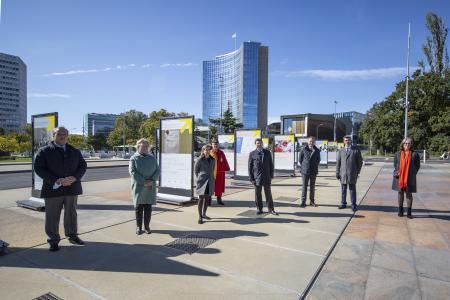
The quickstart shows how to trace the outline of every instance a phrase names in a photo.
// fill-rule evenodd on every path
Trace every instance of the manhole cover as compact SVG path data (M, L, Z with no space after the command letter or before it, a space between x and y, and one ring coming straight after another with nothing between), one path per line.
M295 202L299 200L299 198L293 197L287 197L281 196L274 199L276 200L287 201L291 202Z
M48 292L50 293L47 293L43 295L33 299L34 300L63 300L62 298L58 297L52 293Z
M198 250L206 247L218 240L214 238L204 237L193 235L187 235L187 236L179 238L165 245L165 246L176 249L186 252L190 254L197 252Z
M255 218L256 216L261 217L263 217L267 215L266 213L260 215L256 215L257 210L255 209L251 210L248 210L238 214L237 216L247 217L251 218Z

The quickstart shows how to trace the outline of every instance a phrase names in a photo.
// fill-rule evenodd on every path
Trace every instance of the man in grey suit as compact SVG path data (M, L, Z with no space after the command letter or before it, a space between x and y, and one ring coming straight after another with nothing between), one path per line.
M352 143L352 137L348 135L344 137L344 145L346 146L338 151L336 169L336 178L340 180L341 186L341 204L338 209L342 209L346 208L347 185L350 192L351 207L354 212L357 210L356 197L356 185L357 179L361 170L363 162L361 153Z
M58 251L60 238L59 231L59 224L61 211L64 206L64 225L65 233L70 243L78 245L84 245L84 242L78 237L77 218L77 196L82 194L81 178L85 175L87 165L80 151L67 143L68 139L68 130L63 127L58 127L53 130L54 141L39 149L34 160L34 172L43 179L43 184L40 197L45 199L45 229L50 247L49 251Z
M256 149L249 154L248 165L248 171L251 183L255 186L255 201L257 208L257 215L263 214L262 192L263 187L265 195L268 209L269 213L275 215L279 215L275 212L271 190L271 181L274 176L274 167L270 151L263 148L263 140L259 138L255 140Z
M318 173L318 169L320 162L320 151L315 145L315 137L311 136L308 140L308 145L303 148L300 153L299 157L299 161L301 165L300 169L302 176L302 189L301 206L302 208L306 207L306 203L308 184L309 182L310 188L310 206L317 206L315 202L315 185L316 177Z

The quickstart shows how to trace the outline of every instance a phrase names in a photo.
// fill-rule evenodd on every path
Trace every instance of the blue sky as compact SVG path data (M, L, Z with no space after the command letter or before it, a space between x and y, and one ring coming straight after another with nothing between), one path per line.
M233 50L235 45L231 36L236 31L238 44L247 40L259 41L269 46L269 120L277 120L281 114L304 113L330 113L334 111L334 100L338 101L337 111L357 110L364 113L375 103L390 94L396 84L405 74L408 21L412 27L411 52L411 65L416 66L418 60L423 58L421 47L428 33L425 26L425 16L428 11L433 11L443 17L448 28L450 21L450 1L374 1L270 1L266 0L230 1L184 0L176 1L130 0L126 1L112 0L1 0L0 52L21 56L28 67L28 115L53 111L59 111L61 122L74 132L81 132L83 115L88 112L117 113L132 109L148 112L162 108L176 112L185 111L201 117L202 91L202 61Z

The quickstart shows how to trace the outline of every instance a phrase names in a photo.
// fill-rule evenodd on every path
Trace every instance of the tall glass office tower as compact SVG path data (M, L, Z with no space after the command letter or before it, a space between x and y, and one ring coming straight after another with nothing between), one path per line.
M209 118L220 118L227 109L230 109L239 122L244 124L244 128L258 128L265 129L267 125L268 79L268 46L263 46L258 42L253 42L249 41L243 43L241 47L233 52L218 56L213 60L203 62L203 112L202 117L205 123L209 124Z
M20 57L15 56L2 53L0 53L0 127L4 129L7 132L22 132L27 122L27 69L25 64Z

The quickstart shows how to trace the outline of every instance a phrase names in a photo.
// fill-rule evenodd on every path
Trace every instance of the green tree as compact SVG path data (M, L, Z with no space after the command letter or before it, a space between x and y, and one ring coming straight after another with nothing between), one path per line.
M3 135L5 136L0 136L0 152L15 152L19 150L19 145L15 138L13 136L9 135Z
M448 64L448 55L441 55L448 52L445 46L447 29L443 27L443 21L434 14L427 14L427 26L431 34L424 46L424 54L428 61L430 69L427 73L421 62L422 69L415 71L409 83L408 134L415 142L416 148L429 150L436 153L450 149L449 111L450 95L450 72ZM384 149L392 152L397 150L404 135L404 109L406 82L405 79L396 85L396 89L383 101L375 104L368 112L360 131L365 143L372 141L374 146L379 149Z
M69 144L78 149L82 150L86 150L88 147L84 136L79 134L69 134L68 141Z
M131 110L121 114L116 120L114 130L108 135L107 142L111 147L123 144L123 135L125 132L125 143L133 145L140 137L139 130L142 124L148 117L142 112L134 110Z
M235 130L243 127L243 124L237 122L237 118L234 117L233 114L230 109L227 109L224 113L222 118L210 118L209 120L211 125L210 126L210 130L213 136L215 136L218 128L222 126L224 133L233 133Z
M98 133L96 134L88 137L87 140L87 145L97 151L101 150L107 147L107 140L105 135L100 133Z
M176 113L168 112L168 111L164 109L160 109L159 111L153 111L150 113L148 118L144 121L142 123L139 129L139 133L141 137L145 137L149 140L150 144L154 145L156 143L155 138L155 132L157 128L159 128L160 124L160 120L161 118L170 117L174 117Z
M0 127L0 136L7 134L6 133L4 128Z
M446 40L448 33L448 28L446 28L443 20L439 16L432 12L429 12L426 17L426 26L432 36L427 37L426 42L422 47L425 56L429 67L431 72L441 75L444 75L446 68L448 71L449 65L449 58L447 50L445 46ZM423 61L420 61L419 64L424 70L424 65Z

